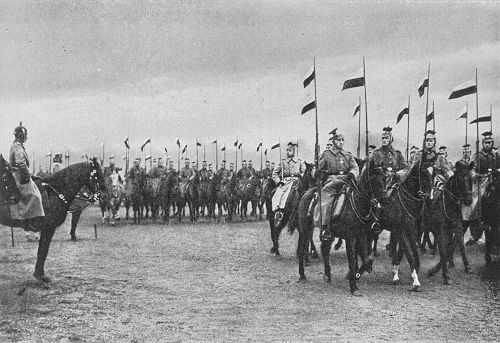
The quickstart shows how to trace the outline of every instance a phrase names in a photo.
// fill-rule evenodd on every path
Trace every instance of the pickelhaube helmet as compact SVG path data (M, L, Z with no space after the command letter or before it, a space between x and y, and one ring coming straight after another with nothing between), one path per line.
M16 136L20 134L23 134L25 137L27 134L27 130L22 124L22 120L19 125L14 130L13 134Z

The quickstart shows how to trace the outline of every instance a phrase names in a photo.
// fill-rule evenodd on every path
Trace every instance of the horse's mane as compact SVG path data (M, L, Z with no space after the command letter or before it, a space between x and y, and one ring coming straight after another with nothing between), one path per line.
M79 163L73 164L67 167L62 169L55 173L46 177L45 178L46 181L50 183L55 182L59 182L65 179L69 176L67 175L72 175L76 172L78 171L82 172L86 170L86 168L81 168L90 166L90 162L81 162Z

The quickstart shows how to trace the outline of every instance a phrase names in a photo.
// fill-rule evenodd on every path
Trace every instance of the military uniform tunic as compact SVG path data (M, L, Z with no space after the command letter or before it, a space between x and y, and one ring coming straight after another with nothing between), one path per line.
M321 191L321 209L317 206L316 205L314 216L315 222L319 225L319 211L321 210L322 214L322 221L321 225L330 225L331 207L334 200L334 196L346 182L348 173L352 173L356 178L359 174L359 168L352 154L348 152L333 147L329 150L325 150L319 162L319 171L321 171L327 175L327 180Z
M253 174L251 170L247 167L243 168L242 168L238 171L237 176L240 179L247 179L253 176Z
M19 191L20 199L18 203L14 205L9 205L11 218L20 220L43 216L45 215L42 205L42 200L40 192L37 186L31 179L31 174L29 168L30 165L28 156L22 143L14 141L10 149L9 158L12 168L13 175L16 181Z
M295 181L305 173L305 165L303 161L294 157L290 157L282 160L275 168L271 177L275 184L279 184L283 181L283 184L278 186L272 198L272 207L273 211L277 211L279 209L284 209L290 192Z

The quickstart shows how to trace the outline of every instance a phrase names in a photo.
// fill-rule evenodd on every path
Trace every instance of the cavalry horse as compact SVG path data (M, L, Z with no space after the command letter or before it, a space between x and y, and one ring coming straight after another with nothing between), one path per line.
M197 213L198 195L197 182L196 178L192 180L181 180L179 185L180 191L177 204L178 210L178 214L179 222L181 222L183 209L185 208L186 204L188 205L190 217L191 222L197 222Z
M113 186L111 178L108 177L105 181L106 186L105 191L101 192L99 199L99 205L101 210L103 223L109 222L113 226L115 225L116 215L120 207L122 201L123 193L123 187L120 185Z
M276 256L280 256L279 247L279 236L284 227L288 224L288 230L291 235L294 232L298 225L298 212L299 202L305 192L313 186L314 179L312 174L313 164L305 163L305 170L304 175L293 184L280 219L275 218L275 213L272 209L272 197L275 189L273 179L267 179L267 181L263 188L265 193L267 194L266 201L267 218L269 222L272 244L271 253ZM313 257L317 257L317 253L316 248L312 240L312 234L311 236L311 250Z
M492 180L486 188L485 192L482 199L482 219L484 224L488 226L485 230L485 242L486 240L485 260L487 266L496 261L500 261L500 172L494 171L492 174Z
M126 219L130 218L129 217L129 207L132 206L134 223L139 223L143 216L144 191L146 181L146 175L142 172L139 177L135 179L128 178L126 182L125 189L125 197Z
M434 200L429 200L429 211L425 214L429 216L439 217L439 220L426 221L432 227L424 226L427 232L432 232L435 238L435 243L439 243L438 235L442 235L448 249L446 252L446 258L450 268L454 266L453 255L455 247L458 243L466 273L471 272L468 260L465 253L463 221L462 210L463 206L470 206L472 203L472 177L470 171L473 165L459 162L455 163L455 173L448 181L441 190L434 188L436 196L433 196ZM440 262L428 271L428 276L431 276L440 270L443 262L441 255Z
M256 176L252 176L247 179L239 179L235 191L237 201L240 201L240 217L243 221L247 219L248 206L248 202L251 201L252 205L255 200L256 189L260 186L260 180Z
M212 219L216 220L215 209L217 202L217 193L220 186L220 176L219 176L215 174L210 178L206 187L206 205L208 213L208 218Z
M343 210L339 216L330 222L329 228L332 238L322 237L321 249L324 263L324 279L327 283L331 281L330 251L335 236L345 240L349 267L348 278L351 294L355 296L361 295L356 284L356 280L365 271L371 271L371 263L368 259L367 237L376 219L376 214L379 209L379 204L375 194L381 194L384 184L385 176L372 166L365 168L360 175L357 182L353 181L346 181L346 197ZM311 204L319 188L315 187L305 193L300 200L298 211L299 221L299 243L297 247L299 267L299 282L308 281L305 275L304 264L307 254L307 244L312 237L314 222L310 209ZM357 253L362 258L362 266L357 269ZM333 212L335 206L331 206Z
M159 183L158 195L159 199L159 203L163 211L164 218L164 222L168 224L170 215L170 207L175 204L178 200L179 194L179 181L177 173L173 171L169 171L167 174L162 176Z
M63 224L66 218L70 206L82 187L85 186L92 191L94 195L94 199L98 197L100 192L105 187L103 174L96 158L94 158L88 162L74 164L42 180L44 181L37 180L36 183L42 194L45 216L30 219L33 225L41 231L41 235L38 248L37 259L33 276L44 283L49 282L50 278L45 273L44 267L50 244L56 228ZM10 215L10 210L8 206L0 206L0 223L7 226L18 227L24 227L24 221L17 220L13 220ZM0 193L3 202L9 203L13 199L11 186L6 185L5 178L1 177ZM5 164L0 162L2 176L5 170Z
M157 216L159 216L160 200L159 190L161 181L161 177L146 177L146 195L145 197L148 201L151 212L151 216L152 220L156 220ZM147 206L145 210L147 211ZM147 219L147 212L146 216Z
M218 213L219 221L222 217L224 207L227 209L227 219L230 223L232 221L236 206L237 201L234 194L237 180L235 176L229 178L221 178L219 182L219 186L216 190L216 201L218 209Z

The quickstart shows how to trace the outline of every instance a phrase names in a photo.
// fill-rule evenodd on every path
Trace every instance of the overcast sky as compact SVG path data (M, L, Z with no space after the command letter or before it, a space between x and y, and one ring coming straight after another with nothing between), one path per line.
M495 138L500 141L500 62L500 5L496 2L414 2L240 1L169 1L159 5L157 1L134 2L122 1L1 1L0 9L0 151L7 155L13 137L12 132L21 119L29 131L28 152L35 151L38 160L49 151L71 150L72 162L79 161L82 153L98 154L100 142L105 141L106 155L114 154L119 159L124 153L123 137L129 135L132 147L131 156L141 156L140 145L150 135L154 155L159 155L166 146L171 155L177 156L175 137L188 144L188 156L194 158L196 139L205 142L215 138L228 146L228 158L234 159L233 141L238 137L243 143L243 157L259 161L255 148L262 138L267 147L276 141L299 140L299 154L311 162L314 140L314 111L300 117L303 102L302 79L316 57L320 141L323 146L330 130L336 127L347 135L347 149L356 152L358 119L351 116L362 87L341 91L345 77L360 68L365 56L370 142L380 145L380 132L384 126L393 125L398 149L405 150L406 121L395 126L396 116L411 95L411 146L420 144L424 128L425 98L418 98L417 86L431 62L430 100L434 101L439 145L448 145L452 156L457 158L464 139L464 120L455 120L468 100L472 118L476 115L475 95L448 101L451 90L457 85L474 77L478 67L479 111L483 116L493 104ZM215 145L207 145L207 159L213 160ZM469 141L475 141L475 127L470 126ZM490 128L487 124L481 124L480 133Z

